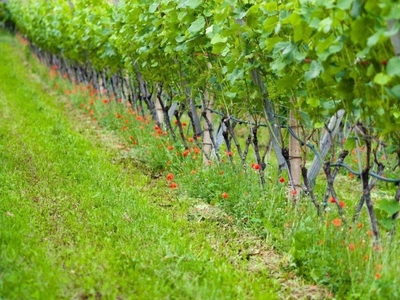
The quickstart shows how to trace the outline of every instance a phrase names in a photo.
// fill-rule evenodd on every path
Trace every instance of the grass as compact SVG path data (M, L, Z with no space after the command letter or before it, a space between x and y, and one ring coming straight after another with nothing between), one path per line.
M125 155L108 145L116 145L111 131L101 132L74 113L74 109L43 82L43 68L28 55L12 35L0 32L0 45L2 52L0 59L0 189L0 297L6 299L274 299L290 297L297 294L296 298L319 294L292 277L282 280L290 273L277 269L280 258L263 241L236 227L231 217L193 199L178 194L163 177L156 180L145 174ZM106 144L98 139L98 135L107 140Z

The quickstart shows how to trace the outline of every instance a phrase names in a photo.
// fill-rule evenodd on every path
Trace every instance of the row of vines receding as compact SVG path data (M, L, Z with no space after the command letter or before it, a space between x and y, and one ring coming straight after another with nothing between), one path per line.
M293 201L309 197L321 218L330 201L336 204L342 223L356 222L363 206L367 208L375 243L379 242L379 223L389 232L393 232L400 209L400 186L393 198L374 202L370 194L379 180L399 184L396 168L400 163L400 108L398 104L400 97L400 5L396 0L280 1L243 1L235 0L213 1L188 0L138 1L104 1L82 0L58 1L25 1L9 0L6 8L18 28L30 41L32 49L41 60L78 84L90 85L96 93L116 102L129 103L139 116L149 115L159 129L168 132L172 139L188 149L188 137L202 150L204 164L226 157L232 164L249 168L250 162L259 175L260 184L265 185L265 171L267 167L276 168L278 178L283 171L289 178L289 194ZM334 182L340 170L360 178L360 199L351 221L346 219L336 193ZM322 195L315 195L316 179L326 181L326 192ZM350 150L356 155L357 160L345 163ZM275 151L276 161L270 158L270 151ZM376 207L387 214L376 213Z

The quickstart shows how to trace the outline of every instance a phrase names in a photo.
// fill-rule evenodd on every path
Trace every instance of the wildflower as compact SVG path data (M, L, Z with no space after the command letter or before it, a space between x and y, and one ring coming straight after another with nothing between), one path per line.
M229 197L228 193L224 192L222 194L222 198L227 199Z
M171 189L175 189L179 187L178 186L175 182L171 182L169 186Z
M166 177L167 181L172 181L174 179L174 175L171 173L169 173L169 175L168 173Z
M233 152L231 151L226 151L226 155L229 157L232 157L233 156Z
M199 148L195 147L194 146L193 151L195 154L200 154L201 150Z
M355 249L355 244L354 243L350 243L348 247L350 251L354 251Z
M123 119L123 117L119 112L116 116L117 118L122 119Z
M345 208L346 206L344 202L343 201L339 201L339 205L341 208Z
M183 153L184 158L185 157L189 155L190 151L191 150L186 149Z
M126 124L129 124L129 120L124 120L125 125Z
M123 101L120 97L117 101L118 103L122 103Z
M297 194L297 190L294 189L291 193L292 193L292 196L296 196Z
M194 140L194 138L193 137L189 137L188 140L189 142L193 142Z
M364 224L362 223L358 223L357 225L357 229L358 228L360 229L364 227Z
M186 122L182 122L182 126L184 127L188 125L187 124Z
M170 151L174 149L174 146L170 145L166 148Z
M104 104L108 104L110 102L106 99L104 99L102 100Z
M329 202L332 203L336 203L335 198L334 197L330 197Z
M124 131L128 129L127 126L123 126L121 129Z
M354 178L354 174L353 173L349 173L349 178L352 179Z
M189 173L193 175L197 173L197 170L193 170Z
M374 277L376 281L377 280L381 278L381 277L380 273L376 273Z
M285 180L282 176L280 179L279 177L279 182L282 183L286 182L285 181Z
M341 219L337 218L333 220L332 219L332 224L337 227L340 227L342 222L341 223Z
M260 170L261 168L262 167L258 164L253 164L252 168L256 170Z

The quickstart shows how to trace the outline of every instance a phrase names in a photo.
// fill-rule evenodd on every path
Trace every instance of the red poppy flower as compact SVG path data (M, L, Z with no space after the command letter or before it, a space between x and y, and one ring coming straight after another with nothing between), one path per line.
M221 196L223 196L221 197L225 199L229 198L229 197L228 193L224 192L223 192Z
M187 149L187 150L184 151L183 154L184 157L188 156L190 152L191 151Z
M169 186L170 188L174 189L178 188L178 186L175 182L171 182Z
M171 173L169 173L169 175L168 173L166 177L167 181L172 181L174 179L174 175Z
M337 219L339 218L332 220L332 224L337 227L340 227L342 222L341 219Z
M279 180L279 182L284 183L285 181L285 180L282 176Z

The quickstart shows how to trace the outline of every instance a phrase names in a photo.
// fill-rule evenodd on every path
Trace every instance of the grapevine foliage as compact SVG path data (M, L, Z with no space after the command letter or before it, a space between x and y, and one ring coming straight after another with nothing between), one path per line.
M33 42L46 50L61 55L67 59L111 72L122 69L129 73L140 70L147 80L181 88L182 81L191 87L193 92L206 86L212 90L219 104L231 112L261 111L263 103L260 89L256 87L251 77L251 70L257 69L262 75L271 99L276 103L291 105L309 115L315 127L321 127L325 121L325 117L341 108L345 109L353 123L359 122L377 129L377 134L394 139L397 144L400 121L400 109L398 105L400 98L400 58L396 56L390 39L398 39L399 29L400 4L394 0L339 0L243 1L235 0L213 1L186 0L140 1L128 0L115 2L90 0L50 1L25 1L11 0L8 5L16 24Z

